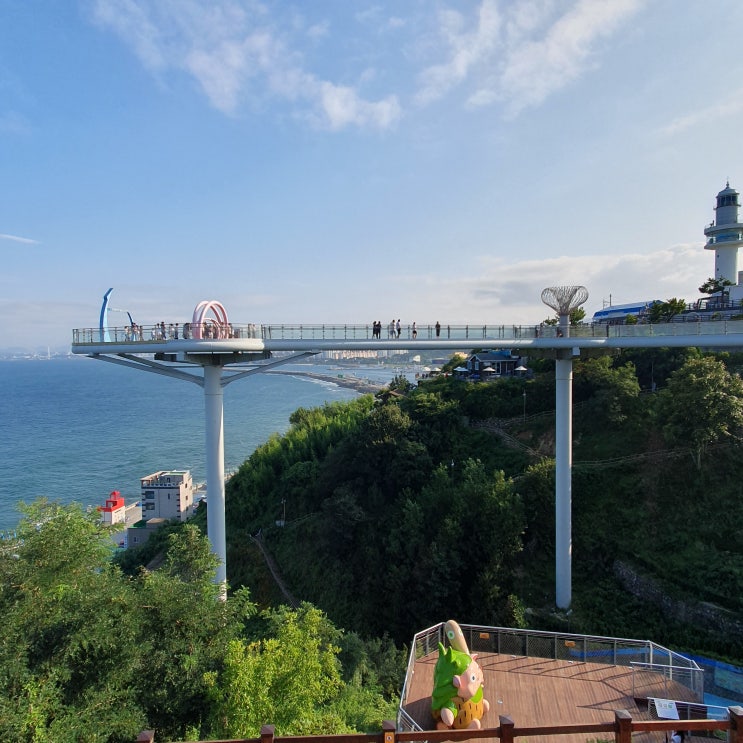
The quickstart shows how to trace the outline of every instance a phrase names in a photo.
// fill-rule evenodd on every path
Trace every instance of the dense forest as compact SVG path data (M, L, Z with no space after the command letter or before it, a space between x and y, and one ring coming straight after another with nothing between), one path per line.
M229 482L227 502L229 576L233 586L250 585L253 599L268 606L282 601L255 539L272 556L291 595L322 608L337 625L373 637L388 635L398 644L409 643L415 632L452 616L464 622L529 627L652 639L675 648L743 660L743 633L729 630L743 617L742 450L743 385L738 375L739 356L666 349L584 357L574 364L573 539L573 603L568 614L554 611L554 361L532 359L533 377L475 384L445 376L413 386L398 378L386 392L347 403L294 412L291 431L257 449ZM653 585L654 601L628 587L628 573L636 584ZM699 621L694 610L702 601L709 610Z
M743 386L739 356L664 349L582 357L574 363L573 532L573 602L569 613L554 610L554 361L531 358L533 376L472 383L444 376L412 385L401 376L379 394L293 413L290 430L259 447L227 483L229 599L223 603L213 582L215 561L205 537L206 514L161 529L145 546L113 557L113 544L94 515L46 501L27 505L17 541L0 544L0 739L24 741L132 741L141 728L156 727L159 740L257 736L261 723L274 722L280 735L378 730L382 720L393 717L409 644L415 632L444 620L650 639L677 649L743 663L743 497Z

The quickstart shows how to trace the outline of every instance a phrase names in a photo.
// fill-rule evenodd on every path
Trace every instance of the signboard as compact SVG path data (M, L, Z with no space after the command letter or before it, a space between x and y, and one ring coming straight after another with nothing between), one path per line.
M679 715L675 701L666 699L654 698L655 706L658 717L664 719L672 719L679 720Z

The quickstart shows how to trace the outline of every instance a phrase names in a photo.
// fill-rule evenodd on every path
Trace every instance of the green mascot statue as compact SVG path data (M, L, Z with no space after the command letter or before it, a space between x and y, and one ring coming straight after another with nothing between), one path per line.
M489 708L489 703L483 696L483 672L476 660L478 655L470 655L463 635L456 621L450 620L445 625L445 632L450 645L446 648L439 642L439 655L434 671L434 687L432 695L432 713L438 729L449 729L480 728L482 718Z

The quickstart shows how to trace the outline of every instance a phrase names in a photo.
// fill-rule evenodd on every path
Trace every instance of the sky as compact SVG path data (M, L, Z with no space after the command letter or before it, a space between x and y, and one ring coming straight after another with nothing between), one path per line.
M701 296L697 288L714 273L714 253L704 250L704 229L714 218L715 195L727 184L743 192L743 56L740 51L743 5L739 0L300 0L0 0L0 348L68 349L74 328L96 327L104 292L113 287L109 325L125 325L127 310L139 324L188 321L200 300L220 300L233 323L350 324L402 318L403 324L534 324L554 314L539 298L546 286L585 285L588 316L606 304Z

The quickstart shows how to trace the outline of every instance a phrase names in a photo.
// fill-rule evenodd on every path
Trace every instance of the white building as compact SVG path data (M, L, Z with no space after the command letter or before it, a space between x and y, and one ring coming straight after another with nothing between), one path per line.
M141 497L142 519L146 521L154 518L186 520L193 514L193 485L191 473L187 470L172 470L156 472L141 479Z
M728 290L729 300L736 303L743 299L743 271L738 272L738 250L743 244L743 224L739 220L738 212L740 205L738 192L731 188L728 182L723 190L718 193L715 210L715 219L703 232L708 239L704 249L715 251L715 269L714 278L720 280L728 280L732 284Z

